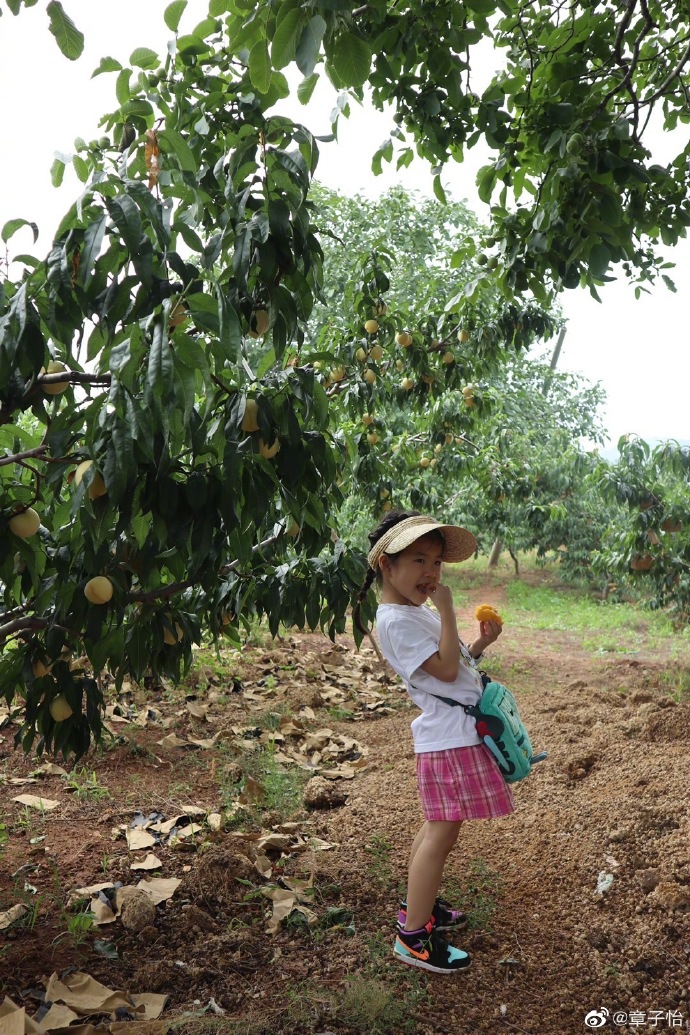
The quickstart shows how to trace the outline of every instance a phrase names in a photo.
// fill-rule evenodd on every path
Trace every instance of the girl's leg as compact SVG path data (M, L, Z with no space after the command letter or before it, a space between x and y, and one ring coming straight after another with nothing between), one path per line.
M426 821L418 833L412 845L408 879L406 930L419 930L426 924L431 916L435 900L440 886L446 858L456 843L461 825L461 821Z

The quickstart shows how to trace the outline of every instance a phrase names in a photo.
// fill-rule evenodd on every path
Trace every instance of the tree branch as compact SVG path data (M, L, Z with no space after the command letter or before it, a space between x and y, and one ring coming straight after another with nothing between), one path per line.
M48 451L49 447L46 444L17 454L0 457L0 467L14 463L18 463L28 458L38 457Z
M2 643L12 636L16 632L23 630L44 629L49 623L48 618L24 617L15 619L1 626L0 627L0 643Z

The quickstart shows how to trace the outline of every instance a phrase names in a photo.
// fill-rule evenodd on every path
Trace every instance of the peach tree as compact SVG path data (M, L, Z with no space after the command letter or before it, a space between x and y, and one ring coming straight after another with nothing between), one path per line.
M272 634L282 626L321 628L331 636L345 628L347 607L364 574L363 556L340 540L334 521L346 487L379 480L380 466L367 463L374 433L350 434L346 423L386 397L422 408L462 384L462 362L451 372L438 345L449 336L488 366L551 328L549 315L529 302L487 309L486 288L476 295L476 308L462 311L469 329L457 339L469 267L458 267L424 326L408 326L411 315L385 303L389 280L379 256L364 248L347 322L314 332L310 320L315 304L326 297L318 211L309 194L319 152L309 130L272 110L288 88L284 75L239 46L237 20L213 1L210 16L185 35L178 30L185 4L176 0L164 15L173 38L164 59L144 47L133 50L128 64L104 57L97 72L114 76L117 107L102 118L98 140L76 140L70 164L82 187L78 198L63 217L46 258L15 244L39 232L30 219L12 218L0 231L6 250L0 294L0 689L7 700L25 702L20 745L80 755L100 732L104 670L116 680L179 676L191 660L191 647L203 634L241 644L242 628L265 617ZM409 356L412 385L400 386L394 351ZM57 158L51 176L61 183L67 162ZM360 347L372 358L362 365Z

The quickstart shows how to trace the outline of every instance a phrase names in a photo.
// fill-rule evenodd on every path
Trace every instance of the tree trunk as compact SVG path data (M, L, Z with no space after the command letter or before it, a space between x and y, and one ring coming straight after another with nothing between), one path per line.
M498 563L502 549L502 542L500 539L496 539L493 544L488 563L488 567L491 568L496 567Z

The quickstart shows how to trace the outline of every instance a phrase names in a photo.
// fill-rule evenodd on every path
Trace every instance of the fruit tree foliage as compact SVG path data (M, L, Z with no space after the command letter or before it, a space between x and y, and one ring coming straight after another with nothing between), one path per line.
M496 280L506 292L531 290L540 299L552 291L588 284L593 294L618 265L632 280L652 281L664 267L660 245L674 245L690 225L687 69L690 64L690 9L675 0L588 0L520 2L516 0L455 0L354 3L344 0L275 0L269 3L228 3L215 5L226 14L234 52L246 59L255 88L264 89L294 63L303 77L296 93L307 100L322 73L343 95L334 110L334 121L347 109L346 95L361 98L367 91L378 109L391 110L393 131L374 156L374 170L387 160L405 167L419 154L436 168L436 191L442 196L440 173L449 161L462 161L466 151L482 140L496 156L478 172L478 197L490 206L496 240ZM661 165L651 151L650 133L660 130L670 133L679 128L673 159ZM496 72L486 86L480 81L489 43L493 47Z
M265 616L273 634L283 625L343 631L348 606L364 575L363 557L339 539L333 520L354 467L360 484L379 477L376 461L365 462L376 442L346 429L353 416L388 398L414 410L461 388L473 350L486 372L553 330L549 312L529 302L488 309L481 284L472 303L461 288L480 268L465 255L422 325L406 326L410 313L386 306L389 277L378 256L364 250L348 322L313 340L309 317L324 294L323 255L310 187L319 157L313 134L271 109L288 90L286 78L254 53L237 52L237 18L213 1L209 17L184 35L178 30L185 2L173 2L164 15L172 38L165 58L143 47L133 51L128 64L104 57L97 73L113 75L117 106L101 120L99 139L76 141L72 165L82 192L62 220L46 258L13 247L37 227L23 217L10 220L0 232L8 251L0 292L0 690L9 701L18 693L27 702L20 743L81 754L98 728L102 702L99 672L110 671L116 680L181 674L202 631L241 643L241 627ZM401 387L393 359L399 333L411 339L411 384ZM375 340L390 359L365 377L356 349ZM461 319L468 327L460 362L446 365L435 342L456 339ZM454 415L459 434L476 420L480 405ZM51 170L55 184L61 182L66 166L59 158Z

